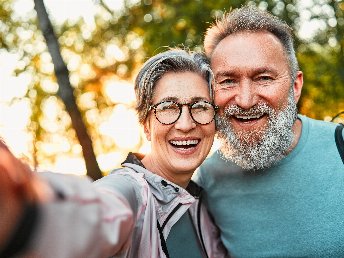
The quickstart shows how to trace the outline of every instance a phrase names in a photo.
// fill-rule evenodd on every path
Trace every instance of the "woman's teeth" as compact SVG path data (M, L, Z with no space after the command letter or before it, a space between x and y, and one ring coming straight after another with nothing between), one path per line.
M181 141L174 140L170 141L171 144L177 147L191 147L197 145L199 142L199 140L185 140Z

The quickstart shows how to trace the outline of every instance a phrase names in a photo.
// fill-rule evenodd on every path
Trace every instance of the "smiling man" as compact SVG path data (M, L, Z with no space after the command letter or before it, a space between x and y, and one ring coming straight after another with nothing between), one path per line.
M295 79L291 78L288 62L281 43L270 32L260 31L255 33L241 32L229 36L219 42L212 54L212 65L216 78L216 101L222 108L218 121L220 138L223 142L223 154L234 161L245 169L259 169L270 166L284 156L288 148L292 147L293 138L295 144L301 132L301 123L297 119L296 103L300 96L302 85L302 72L295 72Z
M210 60L216 83L215 88L215 103L220 107L217 119L218 137L222 143L220 150L213 154L200 168L196 176L197 182L205 188L208 207L221 231L221 239L233 257L344 257L344 167L335 142L335 124L311 119L298 114L296 105L300 97L303 84L303 74L299 69L293 45L292 31L288 25L274 16L255 7L246 6L226 14L207 30L204 42L205 51Z

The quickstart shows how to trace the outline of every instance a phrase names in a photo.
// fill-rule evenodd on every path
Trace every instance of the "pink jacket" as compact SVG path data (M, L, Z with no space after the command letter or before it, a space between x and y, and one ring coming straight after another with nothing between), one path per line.
M162 249L157 222L164 228L160 231L166 240L172 227L189 208L200 240L207 254L203 257L226 257L226 252L219 239L219 234L217 229L213 224L205 208L198 197L194 197L184 189L170 182L138 165L125 163L124 168L116 170L111 174L93 183L88 180L82 180L73 176L68 176L44 172L44 176L56 191L58 198L52 202L40 207L40 217L30 245L24 256L57 258L128 257L139 257L162 258L166 257ZM195 184L194 189L201 190Z

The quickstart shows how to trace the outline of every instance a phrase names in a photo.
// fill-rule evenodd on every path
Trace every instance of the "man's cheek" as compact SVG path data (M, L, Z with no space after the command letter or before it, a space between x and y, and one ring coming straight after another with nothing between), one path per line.
M216 92L215 94L214 101L216 105L220 107L220 113L223 113L224 110L226 106L227 106L230 99L230 97L229 96L225 96L225 93L221 92Z

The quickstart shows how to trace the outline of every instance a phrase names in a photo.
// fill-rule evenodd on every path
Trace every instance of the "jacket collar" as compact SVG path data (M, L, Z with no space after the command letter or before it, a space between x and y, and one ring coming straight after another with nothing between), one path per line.
M189 184L186 189L179 186L146 169L140 159L142 159L144 155L130 152L125 160L122 164L122 166L131 168L132 169L139 173L143 173L146 180L151 186L151 190L154 195L158 200L168 202L175 198L176 194L181 197L181 202L192 202L195 200L192 197L198 198L202 192L202 188L192 181L191 180Z
M124 163L129 163L138 165L144 168L145 168L145 167L141 161L142 158L143 160L144 155L137 153L135 153L129 152L126 158L121 164L122 165L126 164Z

